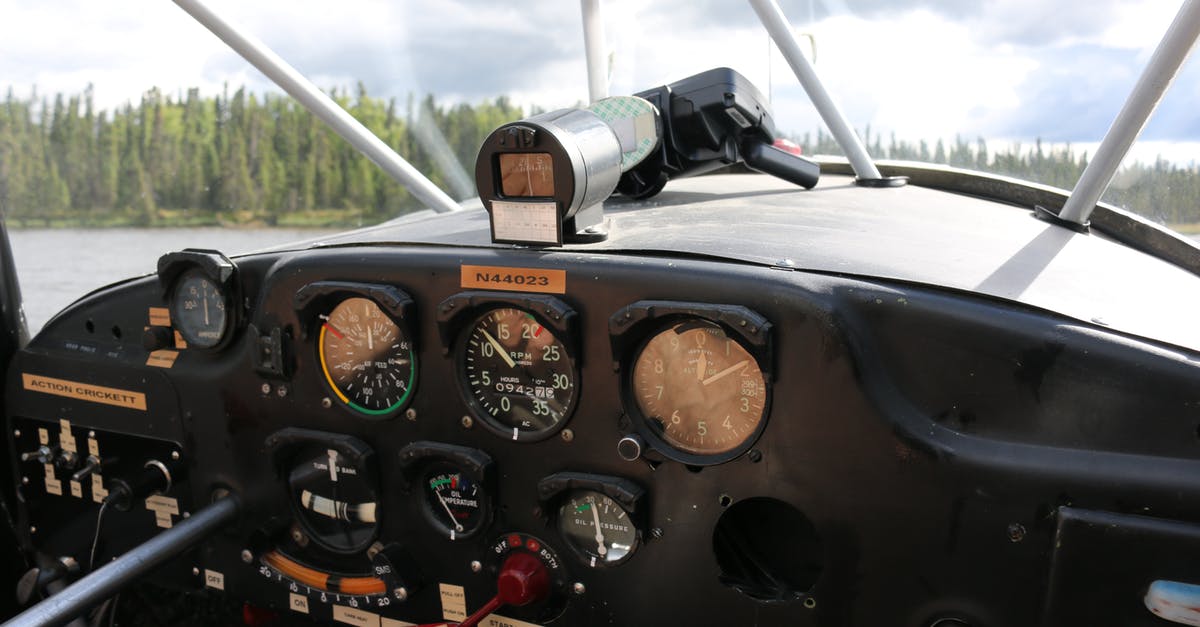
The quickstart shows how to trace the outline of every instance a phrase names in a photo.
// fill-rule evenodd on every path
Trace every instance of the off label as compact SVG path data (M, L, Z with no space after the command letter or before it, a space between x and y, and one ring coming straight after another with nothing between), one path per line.
M220 590L224 590L224 574L211 570L206 569L204 572L205 578L205 586L209 588Z

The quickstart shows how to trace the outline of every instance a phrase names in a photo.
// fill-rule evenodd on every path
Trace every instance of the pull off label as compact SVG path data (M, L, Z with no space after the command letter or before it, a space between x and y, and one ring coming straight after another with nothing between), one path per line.
M70 398L143 411L147 411L146 398L144 394L136 392L81 383L67 380L22 373L24 389Z
M461 287L471 289L481 289L562 294L566 294L566 270L527 268L463 265L461 269Z

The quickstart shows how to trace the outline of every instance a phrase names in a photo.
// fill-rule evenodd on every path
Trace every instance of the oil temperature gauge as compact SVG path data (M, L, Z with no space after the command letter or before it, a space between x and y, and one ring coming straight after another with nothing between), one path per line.
M617 565L628 559L638 546L638 532L629 515L613 498L592 490L576 490L571 492L559 510L558 523L559 532L570 547L591 567Z
M435 526L452 540L464 539L472 536L485 526L488 516L488 495L479 482L468 473L451 463L435 462L429 466L422 485L425 496L426 513Z

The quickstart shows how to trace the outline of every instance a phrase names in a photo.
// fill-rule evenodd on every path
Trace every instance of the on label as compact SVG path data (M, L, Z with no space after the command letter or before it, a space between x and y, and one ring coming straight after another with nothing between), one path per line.
M69 481L70 492L72 496L78 498L82 498L82 486L80 482L73 480Z
M335 621L347 624L365 627L381 627L380 618L377 614L339 605L332 605L332 617Z
M209 588L220 590L224 590L224 575L221 573L213 570L205 569L204 573L205 579L205 586Z
M306 596L294 593L289 593L289 608L294 611L306 614L309 614L308 600Z
M468 616L466 609L465 591L463 587L449 584L441 583L439 586L444 620L459 621L465 620Z

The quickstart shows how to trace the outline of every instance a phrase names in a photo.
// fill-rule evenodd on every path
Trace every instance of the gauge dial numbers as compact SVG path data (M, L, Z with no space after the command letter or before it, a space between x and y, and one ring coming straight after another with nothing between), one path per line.
M183 274L176 284L172 294L170 315L175 327L189 347L212 348L222 343L229 328L228 297L220 287L200 271L193 269Z
M508 439L528 441L544 439L563 427L574 409L578 395L578 377L574 358L563 341L529 312L515 307L502 307L489 310L477 317L466 331L460 345L458 364L459 379L471 408L487 428Z
M422 488L424 492L426 513L436 527L453 541L471 537L486 525L489 516L488 495L477 480L467 473L448 463L436 463L425 473Z
M318 343L320 361L326 381L339 399L352 410L371 417L382 417L398 411L409 401L413 393L416 373L415 355L409 335L371 299L355 297L341 301L327 316L322 316Z
M761 430L769 400L764 375L756 360L738 341L731 337L717 324L701 319L687 319L670 325L653 336L642 347L633 364L630 392L650 434L660 439L671 448L691 456L717 456L716 460L683 460L692 463L725 461L745 448Z
M558 511L558 529L563 538L576 554L590 567L610 566L622 563L632 555L638 544L638 531L627 512L610 497L592 490L574 490L565 501Z

